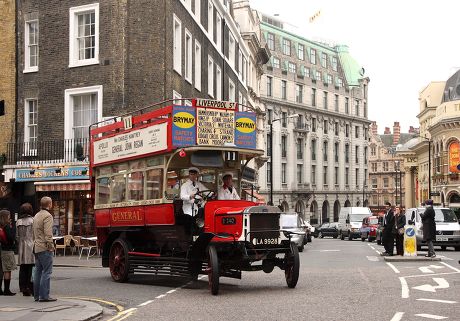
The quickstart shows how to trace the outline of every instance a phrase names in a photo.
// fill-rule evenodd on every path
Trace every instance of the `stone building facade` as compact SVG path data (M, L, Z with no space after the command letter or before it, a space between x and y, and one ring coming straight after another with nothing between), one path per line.
M340 207L368 205L367 194L363 192L368 184L368 159L369 129L367 94L369 80L364 71L349 53L347 46L331 46L313 41L283 29L283 22L273 17L262 15L262 32L272 56L261 81L261 97L266 112L265 127L266 148L268 161L261 169L259 176L259 184L264 195L268 201L272 190L273 196L273 203L287 210L298 212L313 223L338 221ZM273 182L269 180L273 166Z
M411 186L412 179L414 174L411 168L415 161L408 147L413 145L415 137L419 135L418 128L410 127L408 133L401 133L399 122L394 122L393 129L393 133L387 126L383 134L378 134L378 127L376 121L371 124L371 131L369 147L370 148L369 163L369 206L373 212L378 213L384 212L386 202L404 207L407 207L411 200L411 194L407 187Z
M427 199L432 198L436 204L452 208L460 218L460 160L459 156L460 142L460 71L456 71L447 81L431 82L419 93L420 112L417 116L419 119L421 130L417 144L410 148L418 163L413 167L417 174L415 178L416 192L416 197L413 202L414 207Z
M175 0L171 1L151 0L128 1L54 0L46 1L26 0L18 3L18 57L17 136L12 148L8 152L8 164L4 180L13 182L22 189L23 198L34 203L44 194L50 194L56 202L54 211L59 234L92 234L94 226L88 169L88 125L124 114L161 101L170 100L187 105L192 97L237 101L244 104L252 104L249 100L250 77L248 73L252 67L251 50L241 36L230 2L221 0ZM54 178L45 182L39 179L44 176Z

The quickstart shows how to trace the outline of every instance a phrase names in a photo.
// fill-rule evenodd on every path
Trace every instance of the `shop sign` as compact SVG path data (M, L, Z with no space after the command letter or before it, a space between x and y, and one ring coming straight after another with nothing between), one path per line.
M74 167L50 167L38 169L34 168L24 169L18 169L17 168L15 182L37 181L66 180L89 179L88 171L88 167L82 166L78 166Z
M454 142L449 145L449 171L452 173L459 173L460 171L458 168L459 163L460 165L459 148L460 144L458 142Z
M117 160L118 161L127 158L136 157L155 152L162 151L167 149L167 122L132 131L131 131L124 134L99 140L94 143L94 156L93 163L97 165L98 164Z

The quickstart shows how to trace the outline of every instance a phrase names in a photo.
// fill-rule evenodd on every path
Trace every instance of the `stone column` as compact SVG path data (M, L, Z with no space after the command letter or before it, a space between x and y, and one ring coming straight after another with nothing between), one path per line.
M414 185L413 183L414 179L412 169L412 167L404 167L405 173L405 185L404 183L405 189L405 200L404 205L406 209L411 208L415 206L413 203L414 197L414 193L417 191L414 191Z

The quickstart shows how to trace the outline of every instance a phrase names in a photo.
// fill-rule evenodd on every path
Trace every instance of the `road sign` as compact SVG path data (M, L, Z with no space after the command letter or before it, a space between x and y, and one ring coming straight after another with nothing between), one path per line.
M430 196L440 196L440 192L432 192L431 191Z
M414 227L411 225L405 225L404 230L404 238L403 242L404 248L404 256L417 256L417 252L416 239Z

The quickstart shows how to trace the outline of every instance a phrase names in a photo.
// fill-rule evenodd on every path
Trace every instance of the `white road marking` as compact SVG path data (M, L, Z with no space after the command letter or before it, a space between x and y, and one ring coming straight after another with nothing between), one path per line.
M380 255L381 255L381 252L377 250L375 250L376 253Z
M309 250L311 251L326 252L338 252L342 250L335 249L333 250Z
M439 262L442 264L446 266L459 273L460 273L460 270L444 262Z
M455 259L453 259L442 255L437 255L437 257L444 259L442 260L447 260L451 261Z
M389 321L400 321L402 318L404 314L404 312L396 312L392 319Z
M445 272L441 273L436 273L428 275L426 274L422 274L414 275L404 276L407 278L415 278L420 277L435 276L448 275L457 274L460 272Z
M402 291L402 298L409 298L409 288L406 279L403 277L399 277L401 283Z
M419 267L419 270L424 273L433 273L435 272L431 270L434 269L442 269L443 267L444 266L434 265L431 265L427 266Z
M163 294L159 295L156 297L154 298L158 299L162 298L166 296L166 294Z
M140 307L141 306L145 306L153 302L155 300L150 300L146 301L138 305Z
M449 283L443 278L433 278L433 282L434 281L439 285L434 286L430 284L426 284L419 286L413 287L413 289L415 289L428 292L436 292L436 289L444 289L449 288Z
M400 272L392 263L386 262L387 265L397 274L401 273Z
M168 294L170 294L176 291L176 289L174 289L169 291L165 292Z
M448 317L441 316L437 315L427 314L415 314L415 316L419 316L425 318L440 320L443 319L447 319Z
M433 299L429 299L421 298L416 300L421 301L425 301L441 303L451 304L455 304L459 302L455 301L441 300Z
M374 256L366 256L369 261L375 261L373 262L378 261L379 261L378 257Z
M370 245L371 249L375 250L375 249L372 245L371 247Z

